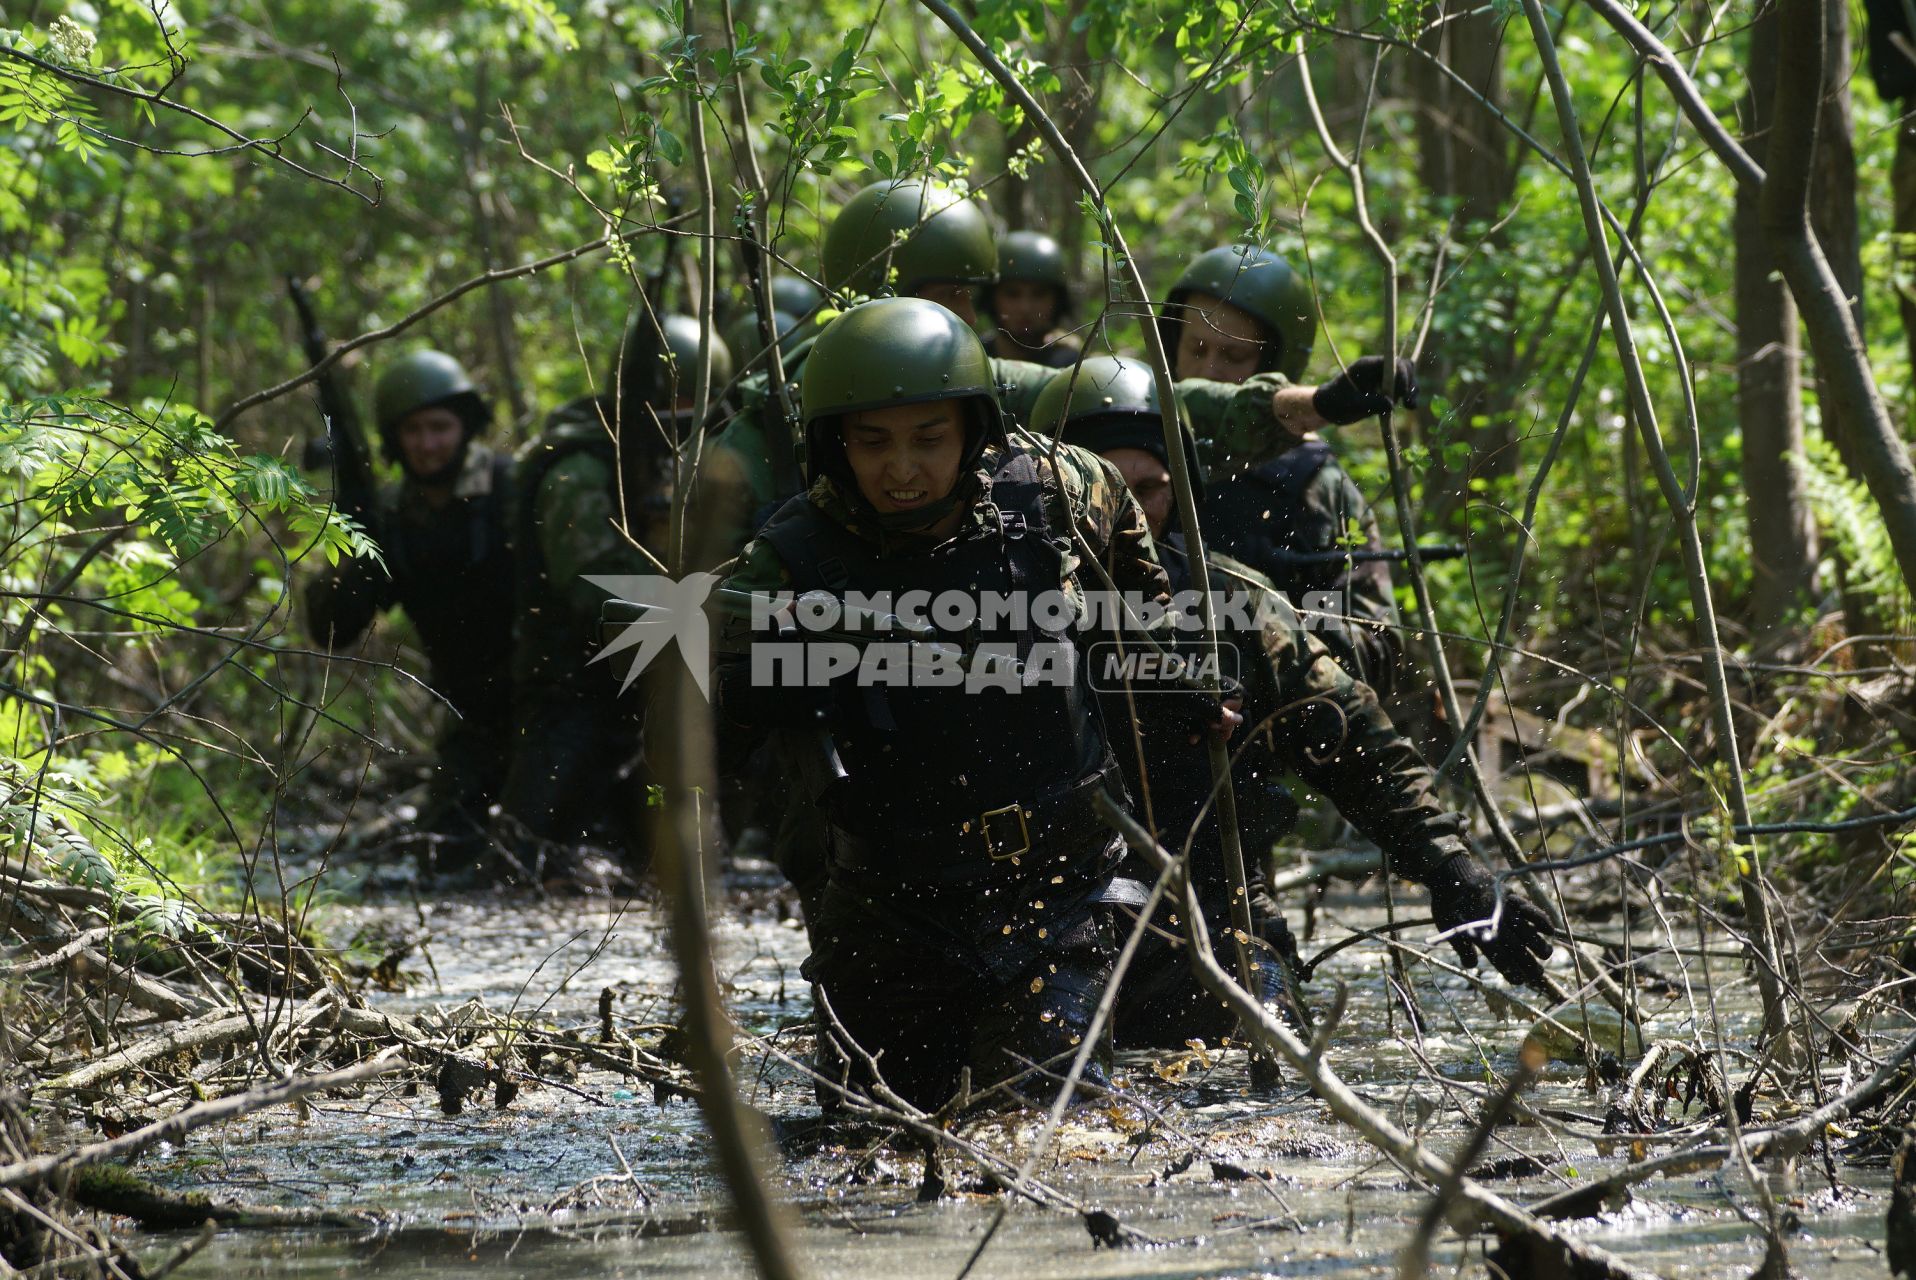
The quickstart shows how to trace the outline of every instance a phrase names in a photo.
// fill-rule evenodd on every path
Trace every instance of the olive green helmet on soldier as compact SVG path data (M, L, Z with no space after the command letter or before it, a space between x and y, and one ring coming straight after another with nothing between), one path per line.
M399 461L396 430L400 422L419 409L441 405L452 410L465 422L467 439L483 432L490 423L490 406L461 364L451 356L432 350L418 350L401 358L383 371L375 387L375 420L385 458Z
M1282 257L1255 246L1239 244L1216 248L1200 255L1188 266L1170 292L1159 318L1160 333L1169 357L1176 354L1180 324L1194 319L1183 304L1191 294L1208 294L1231 304L1255 318L1266 332L1259 372L1277 371L1294 380L1301 377L1308 363L1316 332L1316 315L1310 286Z
M999 259L995 240L984 214L974 202L942 186L923 179L881 181L858 192L836 216L827 231L823 251L824 282L833 293L906 296L925 285L937 283L988 285L997 280Z
M1135 359L1101 356L1084 359L1078 366L1061 369L1043 389L1031 409L1031 429L1100 454L1119 448L1141 449L1169 467L1155 374L1149 365ZM1180 404L1177 412L1183 428L1184 446L1195 498L1203 500L1205 477L1188 420Z
M801 277L780 273L771 279L770 288L774 309L799 319L809 316L823 302L823 294L812 282Z
M742 314L727 327L724 337L724 345L750 368L766 353L767 343L761 330L758 314L749 310ZM773 311L773 324L781 343L787 348L802 322L794 315L780 309Z
M1069 313L1073 300L1064 250L1055 239L1040 232L1021 230L1009 233L998 242L999 266L999 282L1022 281L1052 286L1057 292L1057 312L1053 320L1063 320Z
M831 320L813 343L800 377L808 475L833 477L853 500L861 500L845 452L840 423L846 414L899 405L959 399L964 404L967 435L959 476L969 473L988 446L1005 440L1005 429L991 363L978 336L960 317L936 303L916 298L884 298L858 305ZM876 516L888 528L917 528L936 521L964 496L956 491L939 503L910 512Z
M701 327L694 317L674 313L655 319L651 312L641 312L625 330L616 359L613 384L618 390L622 412L630 411L623 406L650 405L662 420L672 415L677 401L693 395ZM715 398L733 378L732 354L723 339L714 332L710 342L711 386Z

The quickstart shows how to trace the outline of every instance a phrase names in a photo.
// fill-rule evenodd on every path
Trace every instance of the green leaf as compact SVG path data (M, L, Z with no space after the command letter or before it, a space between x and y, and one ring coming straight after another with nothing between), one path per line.
M654 140L656 149L661 158L673 166L678 166L683 162L684 150L682 143L673 133L661 124L654 124Z

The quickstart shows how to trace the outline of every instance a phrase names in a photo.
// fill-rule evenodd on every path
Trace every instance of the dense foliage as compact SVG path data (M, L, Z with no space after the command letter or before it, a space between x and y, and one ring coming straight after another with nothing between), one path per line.
M1018 110L933 19L909 4L688 4L683 12L584 0L352 0L219 6L53 0L9 7L0 36L0 468L6 483L1 711L5 817L19 837L66 847L76 875L118 875L140 893L221 853L231 865L271 861L289 799L303 819L341 815L363 779L419 745L430 699L386 666L416 670L397 620L352 664L311 654L292 602L316 560L369 550L297 460L319 422L306 386L234 414L230 407L304 367L282 277L306 280L335 339L404 322L465 281L611 237L611 247L462 294L344 361L356 382L398 349L427 343L460 356L492 391L510 438L603 372L613 339L641 285L666 309L692 308L698 260L715 257L723 302L739 306L740 244L763 216L780 262L815 276L820 229L839 199L874 177L931 171L980 191L1000 225L1050 229L1078 256L1085 288L1078 323L1114 348L1135 351L1142 300L1126 296L1097 216ZM1607 342L1582 381L1574 376L1602 306L1532 40L1513 5L1471 14L1466 40L1494 42L1496 118L1479 110L1461 139L1436 127L1472 104L1439 66L1440 13L1421 5L982 0L970 17L1063 125L1157 290L1191 253L1236 236L1264 239L1310 267L1324 310L1314 377L1384 341L1382 272L1310 117L1297 66L1307 56L1329 131L1361 159L1371 208L1400 264L1402 345L1423 347L1439 396L1410 422L1406 460L1424 523L1472 542L1471 560L1431 568L1435 608L1468 693L1502 602L1506 557L1521 540L1530 555L1502 679L1511 704L1602 731L1630 783L1698 805L1712 786L1689 597ZM1672 320L1666 333L1642 273L1624 275L1670 451L1696 485L1713 586L1734 646L1800 661L1854 633L1903 630L1907 597L1869 494L1815 429L1801 462L1820 530L1821 573L1780 637L1741 629L1751 579L1736 372L1734 183L1600 19L1577 7L1555 19L1603 196L1632 233ZM1793 684L1749 670L1745 761L1770 813L1840 814L1898 776L1899 747L1843 734L1823 673ZM1900 421L1916 395L1899 333L1886 175L1893 116L1860 75L1850 81L1859 176L1857 224L1873 370ZM1648 12L1724 119L1736 119L1744 89L1744 10L1679 5ZM1337 442L1390 525L1389 478L1374 430L1354 427ZM1550 436L1563 435L1529 531L1517 520ZM709 164L719 206L713 242L697 235L701 164ZM1837 665L1861 668L1902 650L1855 645ZM1458 177L1473 162L1497 169L1486 183Z

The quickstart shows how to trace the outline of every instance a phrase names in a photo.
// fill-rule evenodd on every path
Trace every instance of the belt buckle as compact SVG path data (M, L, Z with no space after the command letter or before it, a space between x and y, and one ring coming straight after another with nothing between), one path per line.
M1015 803L1004 807L983 812L980 816L980 828L989 856L994 860L1013 859L1028 853L1032 845L1026 814L1021 804ZM1018 848L1001 852L992 832L991 821L995 818L1002 818L1013 814L1018 820L1022 843Z

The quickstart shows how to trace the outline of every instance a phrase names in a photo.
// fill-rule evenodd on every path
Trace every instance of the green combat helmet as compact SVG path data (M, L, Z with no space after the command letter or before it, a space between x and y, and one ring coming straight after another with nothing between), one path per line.
M672 418L681 401L688 404L693 395L701 327L694 317L674 313L660 317L655 327L651 314L641 312L625 330L616 360L614 382L621 400L621 412L632 412L626 406L650 405L663 421ZM724 340L714 332L711 343L711 385L715 398L733 378L733 358Z
M826 234L823 252L824 280L833 293L908 296L922 286L935 283L990 285L998 276L998 251L989 225L977 204L925 179L880 181L858 192L835 217Z
M774 275L770 283L773 309L799 319L807 317L823 303L823 294L812 282L801 277L785 274Z
M391 461L399 460L396 432L398 424L416 410L441 404L453 410L465 421L467 439L484 431L490 422L490 406L461 364L451 356L432 350L419 350L402 357L382 373L375 387L375 421L381 440L383 454Z
M1055 320L1062 320L1068 315L1073 301L1064 251L1053 237L1034 231L1022 230L1009 233L998 244L1000 282L1023 281L1053 286L1057 292L1059 306Z
M1259 372L1277 371L1294 380L1302 376L1309 359L1316 332L1316 316L1310 287L1281 257L1255 246L1239 244L1212 249L1194 260L1176 282L1160 314L1159 329L1168 356L1174 355L1178 341L1178 325L1186 320L1182 303L1195 292L1220 298L1254 317L1267 332Z
M747 368L751 368L765 355L766 341L760 329L759 318L755 312L749 311L742 314L727 327L724 337L725 346L745 360ZM802 323L796 316L777 308L773 313L773 323L782 346L788 349L792 339Z
M1139 360L1108 356L1086 358L1078 366L1061 369L1039 394L1031 413L1031 427L1035 433L1059 436L1066 442L1100 454L1117 448L1139 448L1169 467L1155 377L1149 365ZM1205 478L1188 420L1180 404L1179 412L1194 498L1203 501Z
M958 398L967 404L967 446L959 471L961 479L973 469L988 445L1004 441L1005 429L990 361L978 336L958 316L936 303L914 298L886 298L858 305L829 322L812 346L802 372L801 397L809 475L833 477L853 502L864 506L846 458L838 423L849 412ZM868 514L889 529L912 529L934 524L965 498L956 490L938 503L905 513Z

